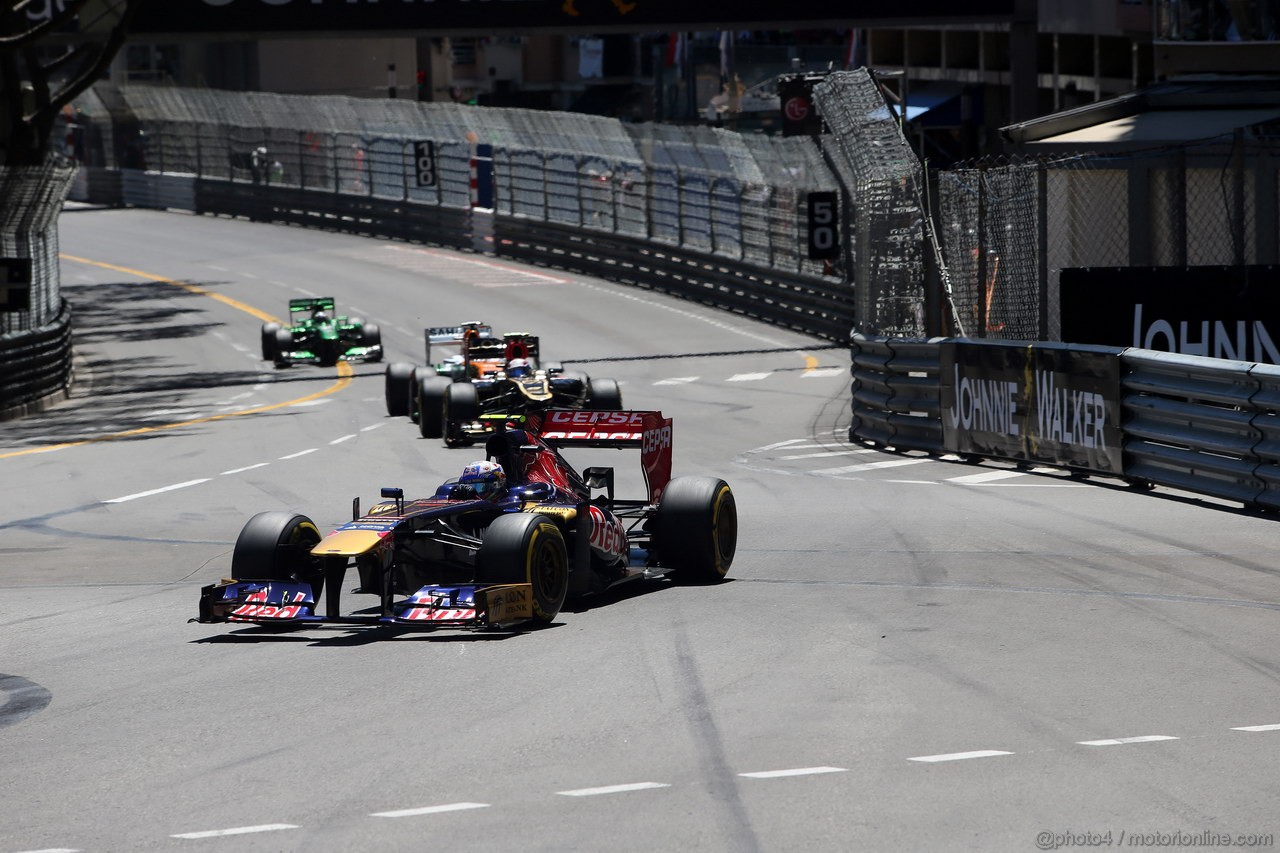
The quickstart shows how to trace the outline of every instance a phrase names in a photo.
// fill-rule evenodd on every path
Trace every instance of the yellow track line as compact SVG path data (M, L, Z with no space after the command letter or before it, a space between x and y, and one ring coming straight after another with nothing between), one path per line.
M187 426L224 420L231 418L261 413L300 404L335 393L347 387L352 382L353 370L347 361L339 361L337 365L338 380L328 388L303 397L283 402L232 412L165 424L140 428L82 440L15 451L0 454L0 459L50 452L62 449L115 440ZM272 316L244 303L196 286L116 265L68 255L61 255L64 259L112 270L151 281L169 284L199 295L207 296L267 322L277 322Z
M819 364L819 360L815 357L811 355L804 356L806 364L805 369L806 373L811 371L817 368Z

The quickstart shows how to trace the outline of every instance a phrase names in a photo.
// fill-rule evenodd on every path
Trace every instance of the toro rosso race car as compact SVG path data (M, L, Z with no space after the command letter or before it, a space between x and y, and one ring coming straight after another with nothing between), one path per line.
M686 583L712 583L726 576L735 555L738 525L734 495L725 481L712 477L670 477L672 422L657 411L594 411L550 410L510 423L490 435L486 443L487 460L467 467L497 469L506 476L502 487L482 492L470 482L447 481L428 498L406 499L401 488L382 488L382 500L362 514L356 499L351 520L324 536L310 518L281 510L254 515L240 533L232 555L233 578L201 588L198 622L292 627L326 623L493 629L551 623L568 597L589 595L633 579L667 576ZM561 455L560 448L573 446L637 448L648 494L640 499L615 498L612 467L587 467L579 473ZM344 614L340 596L351 568L359 577L357 592L377 597L378 607Z
M285 368L294 363L308 363L331 367L340 360L378 362L383 358L379 326L372 324L365 324L362 320L334 314L335 301L331 296L318 298L290 300L289 307L292 326L271 322L262 325L261 334L263 358L274 362L276 368ZM311 316L302 317L307 311Z
M426 438L443 438L447 446L469 445L489 434L496 420L483 416L501 414L523 414L555 408L621 410L623 401L617 383L611 379L591 380L584 372L563 370L559 365L540 367L540 338L525 332L510 332L496 338L489 327L475 323L426 330L427 359L430 364L432 344L457 344L459 353L428 370L401 363L390 364L386 372L386 394L388 415L408 414L419 423L420 434Z

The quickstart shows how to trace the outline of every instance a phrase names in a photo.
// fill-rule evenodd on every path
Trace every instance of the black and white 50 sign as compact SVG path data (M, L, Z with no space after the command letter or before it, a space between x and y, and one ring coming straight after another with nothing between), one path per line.
M437 179L434 145L433 141L420 141L414 143L414 149L415 167L418 187L431 187L436 185Z
M809 192L807 197L808 207L808 258L815 260L831 260L840 258L839 217L839 197L836 191Z

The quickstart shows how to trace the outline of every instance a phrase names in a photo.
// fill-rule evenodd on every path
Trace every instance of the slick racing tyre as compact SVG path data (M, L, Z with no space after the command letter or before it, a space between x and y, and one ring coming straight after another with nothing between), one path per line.
M411 381L415 365L401 362L387 364L384 375L386 409L389 416L396 417L404 416L409 414Z
M469 423L477 419L481 413L477 388L469 382L451 383L445 390L442 421L443 435L447 445L452 446L470 444L460 429L461 425Z
M674 569L676 578L685 583L713 583L725 577L734 559L738 528L735 498L729 486L721 479L709 477L681 477L670 480L663 492L656 519L659 559L662 566Z
M276 368L284 368L289 367L291 363L286 354L293 350L294 341L292 331L287 328L278 328L275 333L275 348L273 354L273 358Z
M423 438L441 438L444 433L444 404L446 393L453 384L448 377L432 375L421 380L418 387L417 403L419 432Z
M612 379L599 379L591 382L591 393L588 407L593 410L604 411L614 411L623 409L621 392L616 381Z
M261 340L262 356L263 360L270 361L274 360L277 351L276 344L276 333L281 327L279 323L271 322L263 324L261 328Z
M518 583L532 585L534 623L544 625L550 623L563 605L568 590L569 574L568 555L562 533L556 525L545 516L534 513L514 513L497 517L488 528L476 559L476 582L480 585Z
M367 324L363 326L362 335L362 346L369 347L381 346L381 338L379 325L373 324ZM381 361L381 354L377 354L367 359L371 362Z
M319 569L318 560L309 553L321 538L320 532L312 520L304 516L285 511L266 511L254 515L242 529L235 544L232 559L232 575L238 580L295 580L311 582Z

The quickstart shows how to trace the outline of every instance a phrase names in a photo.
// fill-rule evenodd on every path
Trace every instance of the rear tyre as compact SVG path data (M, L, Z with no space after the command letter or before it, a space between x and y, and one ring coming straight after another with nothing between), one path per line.
M261 328L261 340L262 356L263 360L270 361L274 360L276 353L276 333L281 327L279 323L271 322L263 324Z
M568 590L569 572L568 555L563 536L558 527L545 516L534 513L514 513L497 517L489 526L476 559L476 582L480 585L518 583L532 585L534 623L544 625L550 623L563 605Z
M387 364L384 375L385 398L387 414L393 417L399 417L409 414L410 404L411 381L415 365L401 362Z
M444 404L446 392L454 385L447 377L435 375L423 379L419 382L417 407L419 415L418 420L420 435L424 438L441 438L444 433Z
M670 481L663 492L656 520L660 564L673 569L677 580L686 583L711 583L724 579L735 556L738 527L735 498L729 486L721 479L709 477L680 477Z
M285 511L266 511L254 515L242 529L235 544L232 559L232 575L238 580L293 580L311 582L320 570L320 561L309 552L322 539L318 529L309 517Z
M363 326L362 335L363 346L370 347L381 347L381 338L379 325L374 324L367 324ZM380 353L368 358L369 362L376 362L381 361L382 357Z
M589 402L591 409L601 411L614 411L623 409L621 392L616 381L612 379L598 379L591 382L591 394Z

